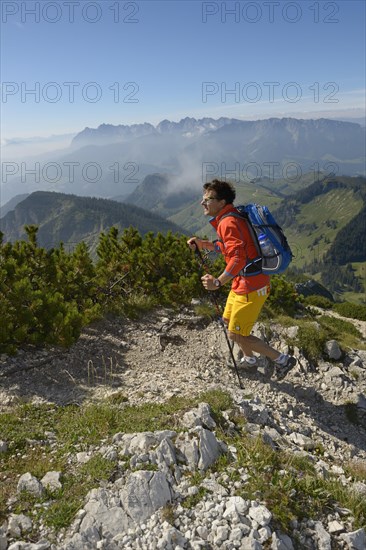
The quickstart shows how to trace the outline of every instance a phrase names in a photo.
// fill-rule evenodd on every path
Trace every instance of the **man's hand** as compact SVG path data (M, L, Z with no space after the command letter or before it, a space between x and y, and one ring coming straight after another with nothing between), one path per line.
M210 274L206 274L201 277L201 279L202 283L206 290L211 290L209 291L217 290L219 289L221 285L216 285L215 282L217 279L211 275Z
M190 250L195 250L197 247L199 251L200 250L202 249L202 240L197 237L191 237L187 242L188 246L192 249Z

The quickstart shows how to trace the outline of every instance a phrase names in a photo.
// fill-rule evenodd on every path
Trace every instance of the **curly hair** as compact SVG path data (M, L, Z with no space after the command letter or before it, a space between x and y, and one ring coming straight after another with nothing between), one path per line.
M215 191L216 195L219 200L225 200L226 204L231 204L235 201L236 193L234 186L230 183L225 181L217 180L219 179L215 179L210 182L206 183L202 186L205 191L209 190Z

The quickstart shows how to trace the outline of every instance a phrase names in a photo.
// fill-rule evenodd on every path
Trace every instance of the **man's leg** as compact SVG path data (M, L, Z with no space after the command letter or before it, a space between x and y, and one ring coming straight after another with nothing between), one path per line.
M281 354L257 337L251 335L252 328L257 319L269 293L269 287L264 287L263 289L259 289L246 295L240 295L230 292L224 312L224 319L228 322L229 336L242 350L245 357L253 358L253 352L255 352L268 357L272 360L276 360Z
M269 291L265 292L261 288L260 290L244 295L236 295L235 293L231 296L229 309L230 315L226 315L226 309L225 307L224 317L229 319L228 329L230 338L239 345L244 354L244 360L249 367L256 365L256 360L252 353L255 352L265 356L274 361L275 366L274 377L278 380L283 379L290 370L295 366L297 362L296 358L290 356L279 352L258 338L250 334L263 306Z
M272 360L276 360L280 356L279 352L260 339L252 335L248 336L245 336L229 331L229 338L239 345L243 352L245 356L249 357L253 356L253 352L266 356Z

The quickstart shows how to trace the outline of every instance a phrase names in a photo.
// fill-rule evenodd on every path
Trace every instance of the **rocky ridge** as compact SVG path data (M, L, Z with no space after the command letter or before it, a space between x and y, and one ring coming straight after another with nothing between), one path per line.
M271 379L272 367L262 359L257 372L241 372L243 389L239 388L235 373L226 366L228 352L222 329L217 323L205 321L187 309L178 314L165 309L151 314L143 321L105 320L86 329L77 343L67 352L52 350L21 353L13 358L2 356L0 363L0 409L6 411L20 401L49 402L61 405L106 397L120 391L127 393L129 403L162 402L175 395L191 396L212 389L225 390L233 396L236 412L246 420L245 429L248 434L261 437L274 449L284 449L311 457L321 477L336 476L345 486L352 483L345 474L344 465L349 460L366 464L366 352L354 350L341 351L336 341L328 342L324 357L316 368L307 361L299 349L293 350L299 363L281 383ZM309 518L301 522L294 521L288 534L282 533L273 522L270 507L260 499L250 500L237 495L248 480L248 471L235 468L236 449L227 447L216 435L216 423L207 404L201 403L199 407L186 413L180 421L181 429L131 434L116 433L112 439L70 457L70 464L83 464L98 452L115 463L116 471L112 481L92 489L71 527L55 536L41 524L35 524L30 517L13 513L10 502L7 520L0 530L0 550L63 550L137 548L156 549L278 549L363 550L366 546L365 529L355 529L353 519L347 510L335 507L320 519ZM40 481L26 471L19 479L18 488L36 494L51 486L56 489L63 483L60 472L50 472ZM270 332L270 342L279 350L287 352L286 338L296 335L296 320L293 327L285 328L273 323ZM234 460L224 473L210 470L221 454L229 453ZM344 405L349 402L356 404L360 423L356 426L347 419ZM196 496L201 491L202 495L191 509L181 506L185 498ZM203 479L197 487L186 474L193 471L201 472ZM366 483L353 483L353 490L366 496ZM45 434L46 443L58 447L53 434ZM255 329L260 336L268 338L264 326L258 324ZM0 452L6 452L11 442L1 441ZM326 450L320 458L314 451L320 444ZM30 531L37 532L37 542L26 537ZM225 415L230 430L231 416L228 410ZM236 481L232 481L232 471L236 471Z

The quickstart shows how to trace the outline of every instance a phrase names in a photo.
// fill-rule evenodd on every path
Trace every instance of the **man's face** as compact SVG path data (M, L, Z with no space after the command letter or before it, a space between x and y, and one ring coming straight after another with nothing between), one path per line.
M225 205L225 200L221 200L217 199L216 194L213 190L205 190L201 204L204 210L204 215L215 217Z

